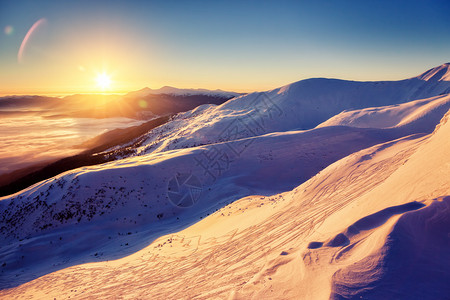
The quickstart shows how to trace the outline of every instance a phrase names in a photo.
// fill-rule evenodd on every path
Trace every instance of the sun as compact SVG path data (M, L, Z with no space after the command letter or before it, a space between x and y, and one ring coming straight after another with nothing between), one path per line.
M109 89L111 85L111 80L110 76L104 73L100 73L102 74L98 74L96 78L97 86L103 90Z

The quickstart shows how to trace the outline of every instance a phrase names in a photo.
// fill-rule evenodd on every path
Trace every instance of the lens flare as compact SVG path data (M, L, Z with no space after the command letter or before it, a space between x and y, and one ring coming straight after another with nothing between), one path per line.
M141 99L141 100L138 101L138 105L142 108L144 109L147 108L148 104L146 101Z
M4 28L4 33L7 35L12 35L14 31L14 28L11 26L9 25Z
M23 40L20 47L17 58L19 63L23 63L23 57L26 46L29 40L32 35L37 29L39 27L46 23L48 21L44 18L42 18L40 19L34 23L28 31Z

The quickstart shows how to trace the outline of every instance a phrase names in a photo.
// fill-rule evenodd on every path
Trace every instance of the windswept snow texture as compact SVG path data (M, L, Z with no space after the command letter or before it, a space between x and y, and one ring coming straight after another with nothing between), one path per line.
M276 90L237 97L220 106L203 106L177 116L170 122L151 131L141 138L142 146L131 156L101 165L72 170L0 200L0 298L84 298L221 299L446 299L450 293L450 109L445 64L418 77L398 82L366 83L321 79L306 80Z

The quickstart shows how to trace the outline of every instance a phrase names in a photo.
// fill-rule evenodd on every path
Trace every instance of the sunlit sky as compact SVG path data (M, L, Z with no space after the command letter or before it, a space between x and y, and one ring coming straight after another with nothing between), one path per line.
M99 78L106 75L107 86L103 86L104 92L120 93L148 87L155 88L167 85L183 88L200 88L232 90L242 92L269 89L310 77L328 77L357 80L391 80L402 79L417 75L427 69L450 61L450 1L331 1L84 1L43 1L0 0L0 94L60 94L102 92L99 86ZM33 31L19 53L23 41L32 26L40 21Z

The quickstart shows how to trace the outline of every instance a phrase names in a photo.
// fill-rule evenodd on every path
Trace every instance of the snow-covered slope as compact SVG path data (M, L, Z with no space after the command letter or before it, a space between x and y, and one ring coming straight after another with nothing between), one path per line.
M253 93L234 98L219 106L211 105L203 105L191 111L179 115L172 121L149 133L136 153L142 154L189 147L254 136L272 132L300 129L310 129L345 110L350 110L399 104L414 100L432 97L450 93L450 82L443 79L437 81L433 80L425 80L423 75L400 81L368 82L361 82L319 78L304 80L262 93ZM448 63L427 72L439 72L450 69Z
M120 260L79 265L44 276L14 289L1 291L3 297L47 296L59 298L77 297L81 298L114 296L128 298L163 298L302 299L445 299L450 292L449 282L450 242L450 183L447 178L450 173L450 130L450 110L434 132L425 136L411 136L374 146L353 154L333 164L290 192L268 197L254 196L244 198L225 207L198 223L180 232L163 236L144 249Z
M0 231L2 240L7 241L9 246L0 248L4 262L3 272L15 277L14 282L0 282L4 286L25 282L35 277L70 265L98 259L111 259L137 251L162 234L177 231L196 222L211 212L242 197L254 194L270 195L289 190L308 179L328 165L354 152L380 143L410 135L422 136L421 126L412 126L414 121L407 126L379 129L332 126L303 131L292 131L268 134L256 137L193 148L162 152L128 158L97 166L74 170L48 180L12 197L3 198L0 202L1 216ZM169 189L174 178L179 181L184 176L195 178L200 189L195 205L174 205ZM434 128L441 117L430 110L415 122L427 120L428 128ZM40 247L39 256L30 254L35 247Z
M420 118L424 121L426 126L430 124L425 117L430 118L431 113L442 117L450 108L450 95L446 95L413 101L401 104L392 105L383 107L375 107L351 111L346 111L339 114L318 125L317 127L338 126L347 126L363 128L384 128L404 126L410 123L414 123L414 127L417 129ZM423 131L429 130L429 127Z
M1 211L0 228L1 239L9 245L0 249L4 273L16 278L13 282L22 282L62 267L95 259L95 253L102 253L103 260L125 255L145 246L154 238L164 233L176 231L197 221L211 212L241 197L253 194L269 195L288 190L305 181L331 163L353 152L402 135L401 131L364 129L344 127L331 127L311 130L271 134L254 138L188 149L134 157L96 166L74 170L43 182L15 196L2 199L0 206ZM183 176L192 177L197 181L199 195L194 206L188 204L174 205L175 198L170 198L170 182L176 178L180 181ZM31 252L40 244L39 261ZM8 282L0 282L3 288Z
M449 96L443 93L449 90L449 81L417 78L395 82L353 82L323 79L306 80L264 93L256 93L235 98L220 106L204 105L176 116L173 120L141 137L136 155L100 165L73 170L47 180L14 195L0 199L0 288L11 287L0 292L0 297L104 298L113 295L126 298L278 298L335 299L384 297L395 289L395 298L409 299L412 291L424 299L435 299L447 294L449 276L447 258L450 248L448 239L450 181L449 141L450 125ZM404 273L400 263L417 264L417 268ZM421 274L432 277L434 281L426 281ZM337 115L344 109L359 109ZM427 98L405 103L422 96ZM440 255L436 262L429 259Z
M446 63L442 65L431 69L418 76L417 78L421 80L430 81L450 81L450 63Z

